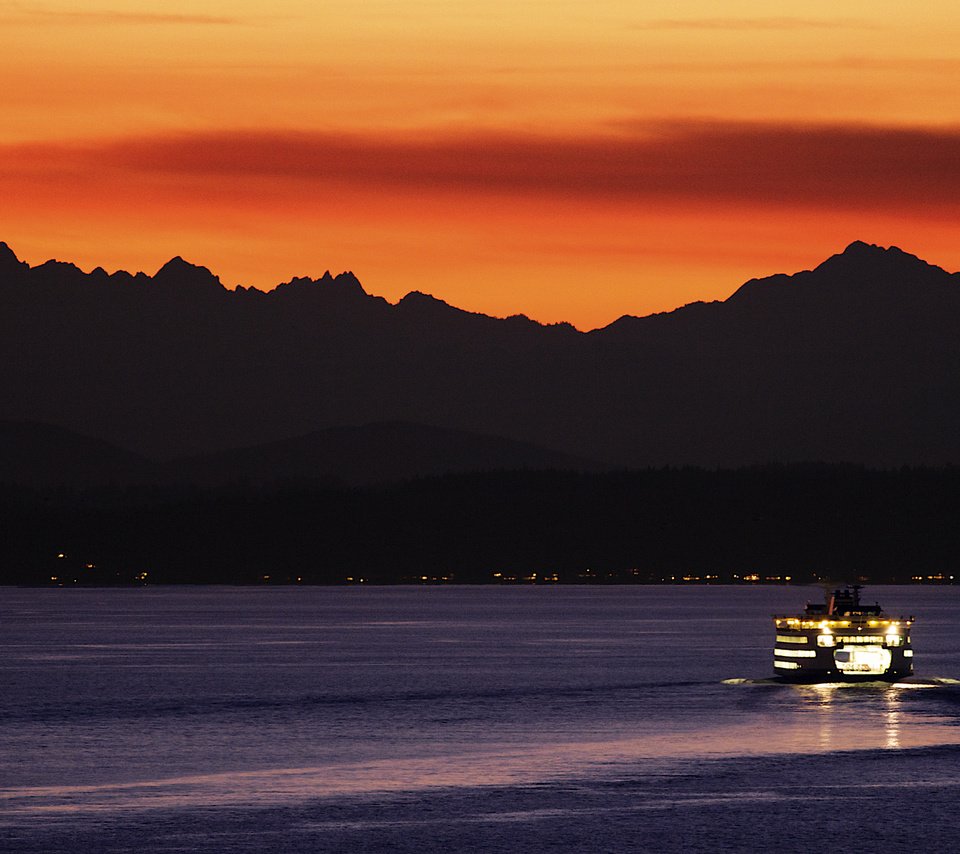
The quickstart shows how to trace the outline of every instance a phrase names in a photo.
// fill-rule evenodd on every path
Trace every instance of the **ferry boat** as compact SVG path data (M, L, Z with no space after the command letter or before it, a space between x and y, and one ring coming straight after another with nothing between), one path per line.
M808 603L801 614L775 616L776 638L773 667L783 681L812 683L825 682L895 681L913 674L913 650L909 633L914 617L893 617L883 612L879 604L862 604L860 598L861 585L852 585L837 589L826 595L824 603Z

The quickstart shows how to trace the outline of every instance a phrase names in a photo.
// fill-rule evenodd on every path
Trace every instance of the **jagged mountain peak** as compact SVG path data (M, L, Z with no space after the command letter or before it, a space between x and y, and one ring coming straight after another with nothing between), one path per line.
M339 288L353 290L362 293L366 293L363 288L357 276L351 271L344 271L334 276L328 269L320 279L313 280L306 277L300 277L294 281L307 282L311 282L316 285L334 286Z
M886 247L857 240L851 243L840 253L833 255L812 269L789 275L780 273L747 281L724 302L731 304L743 304L753 300L765 300L788 294L794 300L815 292L821 300L832 296L861 302L865 305L882 294L890 295L897 294L904 298L917 294L917 285L937 285L950 282L952 276L941 268L895 246Z
M49 272L55 271L58 272L73 274L82 275L83 271L76 265L71 262L60 261L55 259L49 259L34 269Z
M6 242L0 241L0 269L4 269L15 266L19 267L24 265Z
M0 275L11 278L18 278L29 270L29 265L21 261L13 251L6 243L0 242Z
M331 286L339 291L353 293L359 296L368 296L356 275L351 271L344 271L332 277L328 270L321 281L329 286Z
M858 240L848 245L843 252L832 256L816 267L814 272L853 275L863 278L894 275L899 276L911 273L928 273L932 271L943 272L942 268L932 265L915 255L906 252L896 246L885 247Z
M896 247L883 247L877 244L872 244L858 239L851 242L840 254L852 257L878 255L891 251L898 252L903 251Z
M205 267L188 262L178 255L164 264L152 278L155 283L165 286L183 287L183 286L192 288L198 286L219 290L223 289L220 279Z
M435 326L442 323L447 323L452 328L463 328L464 322L472 327L475 321L494 321L493 317L480 313L471 311L454 306L444 300L427 293L417 290L408 293L396 304L396 308L402 316L406 317L413 322L425 322Z
M408 293L399 301L398 305L407 307L426 306L441 306L452 307L443 300L421 291L416 290Z
M61 423L153 456L170 456L255 444L323 427L396 419L499 435L618 465L735 464L771 460L827 459L891 465L960 461L960 343L960 279L903 252L858 241L813 270L752 281L725 303L701 303L646 318L625 318L590 335L555 330L518 318L504 320L464 311L416 290L394 306L379 297L364 297L353 273L290 281L279 295L225 291L209 271L177 258L133 289L53 264L4 275L0 335L6 371L0 379L0 418Z
M443 316L454 317L485 317L485 316L456 307L439 298L424 292L417 290L408 293L396 304L396 308L406 315L434 318Z
M358 278L352 271L344 271L335 276L328 269L318 280L307 276L295 276L287 282L282 283L275 288L274 292L283 296L306 293L363 298L369 297Z

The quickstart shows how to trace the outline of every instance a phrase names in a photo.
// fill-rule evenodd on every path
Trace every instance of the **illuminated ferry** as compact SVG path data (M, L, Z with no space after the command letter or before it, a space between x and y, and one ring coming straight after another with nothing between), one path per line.
M867 605L860 602L860 584L835 590L823 603L808 603L803 613L797 615L775 616L776 638L773 667L782 680L794 682L825 682L896 681L913 673L913 650L909 633L914 617L893 617L884 613L878 604Z

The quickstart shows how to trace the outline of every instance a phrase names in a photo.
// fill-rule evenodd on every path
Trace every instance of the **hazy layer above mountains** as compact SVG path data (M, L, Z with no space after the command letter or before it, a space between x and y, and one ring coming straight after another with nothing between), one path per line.
M154 276L85 272L54 261L31 269L0 243L0 420L46 422L152 457L177 457L269 443L355 425L400 421L537 445L539 459L552 450L558 468L585 460L627 466L678 464L733 465L772 461L824 460L882 465L960 463L960 278L901 251L857 243L810 271L749 281L724 302L691 304L673 312L642 318L625 317L603 329L581 334L568 325L544 326L522 317L500 319L464 312L419 292L394 305L365 293L353 274L294 280L270 292L225 289L210 271L174 258ZM295 472L298 459L332 453L294 444L281 454L285 475ZM402 469L404 473L445 471L444 452Z

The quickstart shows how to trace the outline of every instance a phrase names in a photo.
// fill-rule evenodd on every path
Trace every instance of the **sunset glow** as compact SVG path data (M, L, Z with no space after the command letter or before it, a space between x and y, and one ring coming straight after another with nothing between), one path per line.
M395 300L418 288L467 309L596 327L625 314L647 314L699 299L725 298L749 277L809 268L855 239L902 247L950 269L960 268L957 216L960 197L960 18L952 4L845 3L667 2L431 2L308 3L301 0L165 3L128 0L118 3L0 2L0 238L31 264L55 257L82 265L153 271L175 254L212 268L225 283L268 287L294 276L353 269L368 291Z

